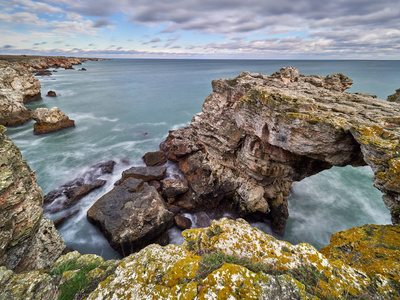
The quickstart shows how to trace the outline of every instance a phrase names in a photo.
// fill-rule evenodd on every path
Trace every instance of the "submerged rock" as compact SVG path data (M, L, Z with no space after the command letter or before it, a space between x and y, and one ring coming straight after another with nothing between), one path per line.
M89 221L99 227L107 238L111 246L124 256L139 250L149 244L157 241L170 226L172 222L173 214L167 210L165 203L154 187L150 186L145 182L139 179L133 178L127 178L121 184L116 186L109 192L100 198L88 211L87 216Z
M34 125L34 134L40 134L47 133L55 131L66 128L75 126L74 120L70 120L68 116L63 113L59 108L55 107L49 109L47 108L38 108L32 113L32 117L36 122Z
M45 204L44 209L48 212L57 212L70 207L77 203L82 198L94 190L103 186L107 181L99 178L104 175L112 173L115 165L115 161L106 161L108 162L103 162L90 166L89 169L77 178L68 182L53 190L44 196L44 202Z
M171 132L161 147L169 159L177 162L189 185L190 198L185 199L184 205L189 208L191 203L197 209L204 207L217 207L222 201L229 202L243 218L256 213L269 219L275 231L283 232L288 216L287 198L292 183L331 167L350 165L357 166L369 164L374 172L374 185L385 194L383 199L392 216L393 224L400 224L400 161L398 157L399 145L400 104L388 102L367 94L342 93L353 81L343 74L335 74L324 77L315 75L303 76L294 67L287 67L269 76L246 72L233 79L219 79L212 82L213 92L205 101L201 113L194 116L189 126Z
M48 218L44 216L42 207L43 201L43 195L41 190L37 185L34 173L23 159L19 150L5 134L5 127L0 126L0 215L1 224L0 229L0 265L3 265L12 270L20 271L43 267L58 258L65 247L64 243L60 235L56 230L53 223Z

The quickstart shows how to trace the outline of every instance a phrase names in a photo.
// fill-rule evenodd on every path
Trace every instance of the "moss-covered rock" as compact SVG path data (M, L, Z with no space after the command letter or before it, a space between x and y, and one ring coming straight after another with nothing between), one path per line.
M353 267L361 270L371 277L379 274L392 281L400 290L400 226L382 225L365 225L336 233L332 235L330 244L320 250L322 254L331 259L338 259Z

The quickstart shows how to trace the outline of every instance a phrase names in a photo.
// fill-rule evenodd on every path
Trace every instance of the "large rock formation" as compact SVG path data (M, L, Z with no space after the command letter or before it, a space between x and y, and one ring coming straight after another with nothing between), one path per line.
M61 129L75 126L74 120L69 119L69 117L62 112L58 107L54 107L49 109L47 108L37 108L31 115L36 122L34 125L34 134L41 134L56 131Z
M173 214L167 210L165 202L154 187L150 186L145 182L140 179L129 177L124 180L112 190L100 198L88 211L87 216L89 221L99 226L107 238L111 246L124 256L139 250L149 244L156 242L163 243L157 240L162 240L165 232L172 222Z
M315 248L307 244L292 245L284 241L280 241L254 228L242 220L221 219L213 222L209 228L193 229L182 232L185 239L184 245L169 245L165 247L153 244L119 261L105 261L99 256L72 252L61 257L47 268L19 274L0 268L0 295L4 295L7 299L66 299L86 299L90 300L125 299L295 299L400 299L400 279L391 273L373 269L365 271L358 265L350 266L335 257L331 259L318 252ZM393 253L399 255L399 237L391 234L393 226L381 226L378 233L392 237L379 241L381 248L380 255L373 258L377 266ZM369 250L361 247L353 251L354 257L364 257ZM394 264L390 272L399 272ZM363 233L353 238L362 237Z
M169 133L168 138L161 146L170 160L177 161L190 187L189 196L185 198L187 202L195 203L196 207L203 206L216 206L223 200L229 200L242 216L257 215L269 218L276 231L283 231L288 216L287 199L292 183L331 167L350 165L357 166L369 164L375 172L374 185L384 193L384 201L391 213L393 224L400 224L400 173L399 144L400 104L388 102L367 94L353 94L342 92L351 86L352 80L340 73L324 77L313 75L309 76L299 75L298 70L288 66L269 76L244 72L234 79L219 79L212 82L213 92L204 102L202 112L194 116L190 126Z
M12 63L0 60L0 125L13 126L21 125L30 119L30 110L25 107L23 103L38 99L41 97L40 89L41 87L40 83L28 69L16 63Z
M0 265L3 265L10 269L17 271L26 270L43 267L58 258L65 247L63 240L51 221L42 214L43 195L41 190L37 185L34 173L22 158L19 150L5 134L5 127L0 126L0 202Z

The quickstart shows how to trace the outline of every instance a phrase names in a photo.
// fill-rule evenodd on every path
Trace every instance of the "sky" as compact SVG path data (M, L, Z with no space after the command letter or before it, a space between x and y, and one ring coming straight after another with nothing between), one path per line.
M39 1L25 0L0 0L0 54L59 55L86 57L125 58L203 58L226 59L400 59L400 0L203 0L43 0Z

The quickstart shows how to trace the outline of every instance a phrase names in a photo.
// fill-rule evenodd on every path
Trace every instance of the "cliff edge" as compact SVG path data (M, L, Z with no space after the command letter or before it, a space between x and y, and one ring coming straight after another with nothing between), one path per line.
M16 146L4 133L6 131L5 127L0 125L0 265L4 265L9 269L17 271L30 270L43 267L52 262L60 256L65 247L64 243L58 231L56 230L52 221L43 215L43 196L42 191L37 185L34 173L23 159L19 150Z
M171 132L161 147L166 153L168 158L177 162L190 186L190 195L175 203L184 207L215 206L226 200L234 206L242 216L257 215L270 219L274 230L279 232L284 229L288 215L287 199L292 183L331 167L348 165L359 166L368 164L374 172L374 185L384 193L383 199L391 214L393 224L400 224L400 148L399 143L400 105L379 99L367 94L343 92L353 84L351 79L342 74L335 74L324 77L315 75L308 76L300 75L297 69L288 66L269 76L245 72L232 79L219 79L212 82L213 92L204 102L202 112L194 116L190 126Z

